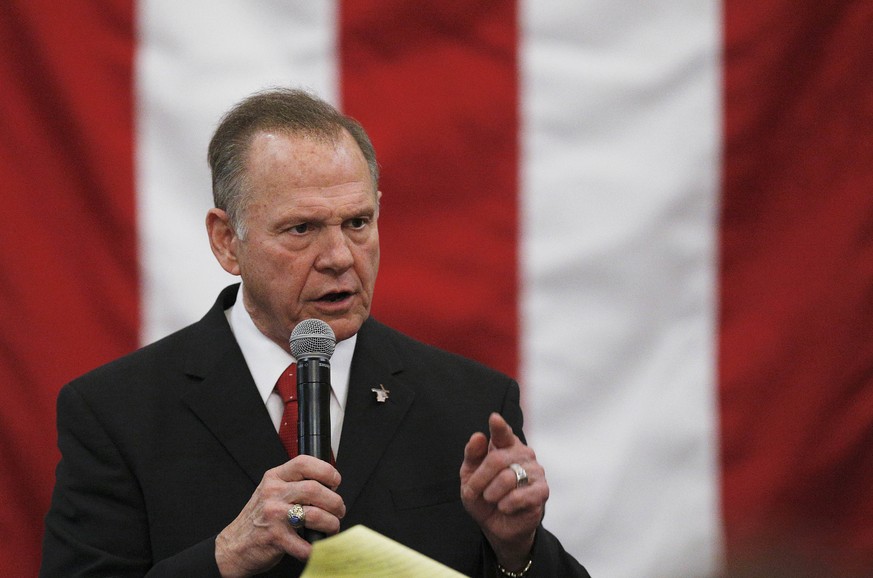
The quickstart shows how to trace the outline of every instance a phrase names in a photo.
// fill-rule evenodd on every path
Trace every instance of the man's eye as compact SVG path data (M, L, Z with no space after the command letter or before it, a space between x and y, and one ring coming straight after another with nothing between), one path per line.
M360 229L365 227L369 221L365 218L354 218L347 221L349 227L353 229Z
M310 230L310 225L307 223L303 223L294 226L289 229L291 233L300 234L304 234Z

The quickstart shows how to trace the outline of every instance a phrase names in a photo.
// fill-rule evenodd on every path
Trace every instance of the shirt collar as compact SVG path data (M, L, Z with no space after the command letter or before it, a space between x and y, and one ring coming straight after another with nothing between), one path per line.
M243 303L243 291L240 285L237 301L225 313L233 333L238 343L262 399L265 403L272 392L279 375L295 360L289 351L285 350L268 338L257 328ZM348 391L350 368L356 342L357 334L338 343L330 361L331 392L340 409L344 409Z

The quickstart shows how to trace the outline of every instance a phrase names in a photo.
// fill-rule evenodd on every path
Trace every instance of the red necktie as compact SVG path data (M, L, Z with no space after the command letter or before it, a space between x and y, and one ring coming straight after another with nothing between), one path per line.
M276 384L276 389L281 397L284 404L284 410L278 435L290 458L295 458L299 454L298 441L298 408L296 374L296 364L292 363L280 376Z

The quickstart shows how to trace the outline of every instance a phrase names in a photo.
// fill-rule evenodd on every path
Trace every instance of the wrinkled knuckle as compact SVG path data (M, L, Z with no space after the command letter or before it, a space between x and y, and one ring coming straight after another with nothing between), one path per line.
M265 475L258 487L256 491L257 493L259 491L262 496L267 497L273 497L284 488L285 483L275 476Z
M287 490L283 488L273 487L267 491L262 493L262 500L265 501L279 503L284 504L288 502L286 502Z
M262 479L262 484L279 483L280 479L278 472L278 468L273 468L266 471Z
M317 495L326 487L319 482L314 480L308 479L301 482L301 488L303 492L309 499L313 499Z
M283 520L287 518L288 505L277 501L273 501L266 505L264 512L269 519L279 519Z

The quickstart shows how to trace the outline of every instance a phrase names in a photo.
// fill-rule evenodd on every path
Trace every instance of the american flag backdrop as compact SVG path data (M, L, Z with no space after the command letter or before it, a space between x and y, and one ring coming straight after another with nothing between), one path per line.
M71 378L199 318L230 281L209 252L203 221L211 200L205 148L221 112L250 92L276 85L310 88L365 124L380 156L382 261L374 316L427 342L470 356L519 378L526 415L526 433L548 475L552 491L544 523L596 577L754 576L868 576L873 574L873 4L868 0L428 0L5 0L0 3L0 497L0 575L33 577L39 564L41 532L57 462L53 405L59 388Z

